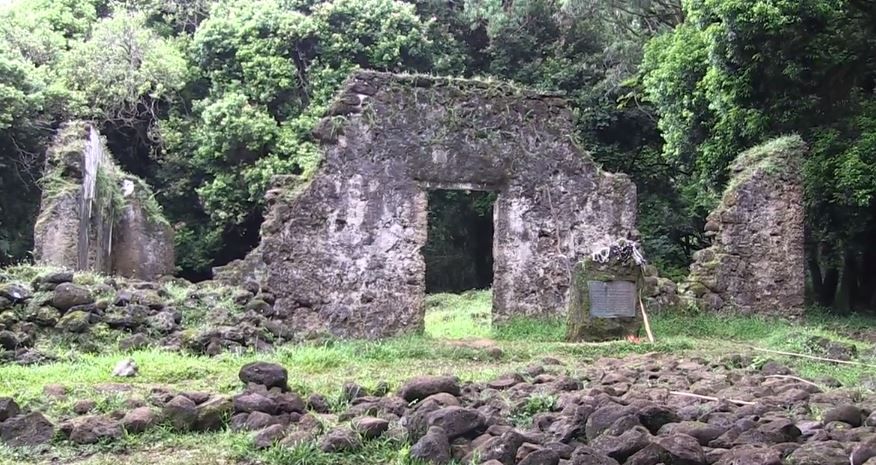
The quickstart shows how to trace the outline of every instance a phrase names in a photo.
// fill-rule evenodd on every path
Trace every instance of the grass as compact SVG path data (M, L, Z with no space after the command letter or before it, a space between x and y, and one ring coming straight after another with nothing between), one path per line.
M426 334L375 341L330 341L317 344L283 345L271 353L223 354L213 358L153 349L122 353L88 354L70 350L56 363L32 367L0 366L0 396L13 396L27 408L39 409L55 421L70 416L74 402L80 399L93 399L102 413L120 409L128 398L147 398L152 387L165 387L182 391L238 392L242 385L236 376L241 365L254 360L274 361L288 368L291 388L304 395L316 392L326 395L337 410L345 406L340 400L342 384L352 381L370 389L385 381L394 390L410 377L426 374L453 374L465 381L486 381L523 367L546 356L566 362L565 373L575 375L589 362L602 357L621 357L629 354L660 352L716 359L735 353L748 353L753 369L771 358L787 365L809 380L831 377L859 390L863 380L876 376L876 370L752 352L751 346L810 354L809 337L816 336L856 345L862 362L876 364L872 345L846 337L851 330L873 330L875 321L860 317L838 318L817 311L803 323L796 324L772 319L721 316L701 313L654 314L652 323L658 342L653 345L620 341L596 344L574 344L563 342L565 326L561 320L542 321L521 319L494 328L489 319L491 300L490 291L475 291L459 295L441 294L427 298ZM115 443L76 448L58 440L49 455L0 447L0 464L48 463L54 455L61 461L95 465L126 463L152 463L170 465L198 462L203 464L260 463L273 465L385 464L414 465L406 458L409 445L400 439L369 442L360 451L344 454L323 454L310 443L293 449L276 447L263 451L253 450L247 433L180 434L161 427L144 435L128 436ZM535 396L515 412L514 422L525 426L537 413L552 409L556 399ZM140 367L140 376L120 381L109 375L115 363L126 356L134 359ZM60 383L68 389L66 399L49 399L42 393L45 385ZM186 297L182 287L168 287L168 292L180 301ZM488 353L485 347L502 349L500 357ZM468 344L473 339L483 344Z

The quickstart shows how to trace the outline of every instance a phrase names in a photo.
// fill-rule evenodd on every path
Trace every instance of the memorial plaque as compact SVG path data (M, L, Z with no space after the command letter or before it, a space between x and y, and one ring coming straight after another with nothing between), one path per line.
M588 286L590 306L590 314L593 317L606 318L636 318L636 283L629 281L588 281Z

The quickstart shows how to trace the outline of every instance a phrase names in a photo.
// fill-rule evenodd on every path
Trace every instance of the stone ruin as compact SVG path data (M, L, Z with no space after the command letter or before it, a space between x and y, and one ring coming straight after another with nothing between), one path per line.
M628 176L604 173L575 142L572 116L563 99L494 82L361 71L351 77L313 134L321 141L323 157L315 174L307 179L283 176L268 194L269 211L261 230L262 242L248 258L216 271L217 280L257 279L276 295L275 310L284 315L291 329L299 334L373 338L423 330L426 269L421 251L427 240L427 192L432 189L490 190L499 194L494 206L494 248L493 321L503 322L515 316L564 316L573 266L590 254L598 243L636 236L636 190Z
M741 154L731 166L732 178L718 206L707 218L706 235L712 238L712 246L695 252L690 274L681 289L686 300L703 310L792 317L802 316L804 309L805 259L804 244L804 213L802 179L800 163L806 150L805 144L797 135L777 139Z
M172 232L149 188L141 179L123 172L114 162L98 133L89 123L71 122L62 126L47 153L45 171L41 183L42 190L41 207L34 229L35 259L38 264L53 266L73 270L87 270L141 279L154 279L162 275L172 274L175 270Z

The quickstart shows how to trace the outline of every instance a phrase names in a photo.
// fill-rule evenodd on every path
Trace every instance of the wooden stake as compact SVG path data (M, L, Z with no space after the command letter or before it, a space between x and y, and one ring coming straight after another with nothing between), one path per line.
M647 336L650 343L655 343L655 339L651 330L649 319L642 301L641 294L640 292L638 298L641 311L643 318L643 322L645 327Z
M866 367L876 369L876 365L872 365L854 361L847 361L822 357L796 353L767 349L750 346L751 349L758 351L781 355L797 357L834 363Z
M715 397L700 395L687 392L675 391L670 391L670 395L675 395L700 399L705 400L714 401L718 401L722 400L722 399ZM729 402L740 405L755 405L755 402L746 401L730 399L723 399Z
M816 387L820 389L822 387L815 383L798 377L787 375L769 375L764 378L787 379L788 379L800 382L809 385Z

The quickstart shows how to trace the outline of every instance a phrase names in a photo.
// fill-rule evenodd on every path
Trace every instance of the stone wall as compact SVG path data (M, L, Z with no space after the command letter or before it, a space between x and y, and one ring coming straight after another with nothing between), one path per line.
M706 310L797 317L804 312L804 286L805 274L803 192L800 167L807 146L798 136L779 138L741 154L731 167L732 177L719 205L707 218L706 235L712 238L712 245L695 253L690 275L681 288L686 300Z
M313 132L322 142L323 157L315 176L270 194L272 207L262 228L262 242L255 252L265 263L263 284L277 296L275 308L284 315L291 329L307 336L326 334L342 337L378 337L422 330L424 313L425 265L420 251L426 242L428 189L468 189L498 192L494 209L494 321L503 322L516 315L559 316L565 312L572 266L590 253L595 243L635 235L636 189L626 176L603 173L574 141L572 115L561 98L521 90L494 82L360 72L349 79L325 118ZM226 267L224 275L242 277Z
M41 208L34 228L35 258L39 264L75 270L88 270L143 279L152 279L174 272L173 234L169 224L163 217L149 187L140 179L125 173L116 165L96 130L88 123L76 121L63 124L47 152L47 160L41 184L42 189Z

